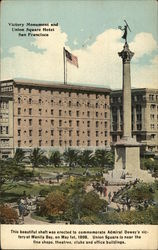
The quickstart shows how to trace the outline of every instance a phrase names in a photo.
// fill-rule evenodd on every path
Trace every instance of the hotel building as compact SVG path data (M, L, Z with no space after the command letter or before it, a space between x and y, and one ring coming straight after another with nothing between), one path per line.
M62 151L69 147L83 149L108 148L110 144L110 89L104 88L83 86L40 81L24 80L17 79L13 80L0 81L0 158L12 157L17 147L28 151L33 148L38 147L44 150L49 151L55 148Z

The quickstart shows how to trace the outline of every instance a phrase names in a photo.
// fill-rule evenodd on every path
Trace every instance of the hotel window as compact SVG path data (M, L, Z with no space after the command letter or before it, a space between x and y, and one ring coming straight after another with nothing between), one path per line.
M90 107L90 103L88 101L87 106L88 107Z
M22 114L21 113L21 108L18 108L18 115Z
M42 140L39 140L39 146L42 146Z
M55 135L54 134L54 130L51 130L51 136Z
M90 146L90 140L87 141L87 146Z
M32 130L29 130L29 136L32 136Z
M107 131L105 131L105 138L107 135Z
M99 133L100 132L96 131L96 137L98 137Z
M62 110L59 110L59 116L63 115L62 114Z
M54 126L54 120L51 120L51 125Z
M72 120L69 120L69 125L71 128L72 124Z
M51 109L51 115L53 115L53 109Z
M18 126L22 125L21 124L21 119L18 119Z
M98 112L96 112L96 117L98 117Z
M71 107L71 101L69 101L69 107Z
M90 111L87 111L87 117L90 117Z
M59 99L59 105L63 104L62 103L61 99L60 101Z
M80 105L78 101L77 101L76 105L77 105L78 108L79 106Z
M22 141L18 140L18 147L21 147L21 142Z
M8 126L6 126L6 134L8 134Z
M72 136L72 130L69 130L69 136Z
M51 140L51 146L54 146L54 140Z
M104 122L104 127L107 128L107 122Z
M107 118L107 112L105 112L104 115L105 118Z
M51 106L53 106L53 100L51 100Z
M29 119L29 126L33 125L32 124L32 119Z
M42 134L42 130L39 130L39 136L43 135Z
M62 140L59 140L59 145L62 146Z
M39 109L39 115L43 114L42 113L42 109Z
M79 130L76 131L77 135L78 137L79 135Z
M72 114L71 110L69 110L69 116L73 115Z
M141 124L137 124L137 130L141 130L142 129L142 125Z
M32 104L32 100L33 99L29 98L29 104Z
M31 147L32 141L33 140L29 140L29 143Z
M77 141L77 146L81 145L80 144L80 141L78 139Z
M62 120L59 120L59 126L62 126Z
M33 109L29 108L29 115L32 115L32 110Z
M76 124L78 127L79 125L79 121L77 119Z
M21 102L21 98L19 96L18 100L18 104L22 103Z
M90 136L90 131L87 131L87 136Z
M29 88L29 92L30 94L32 90L33 89Z
M90 127L90 121L87 121L87 127Z
M106 147L107 143L107 140L105 140L104 144Z
M42 104L42 100L40 98L39 100L39 104Z
M41 127L42 123L42 120L40 118L39 120L39 124Z
M97 120L96 122L96 127L100 126L99 125L99 122Z
M151 129L154 129L155 128L154 124L152 124L150 125Z
M72 140L69 140L69 146L72 146Z
M21 130L18 130L18 136L21 136Z
M4 127L0 126L0 134L3 134L3 128Z
M99 141L97 139L96 144L96 146L99 146Z
M79 117L79 111L76 111L76 116Z
M96 103L96 107L97 109L99 105L97 104L99 103Z
M107 104L104 104L104 108L106 109L107 108Z
M62 136L62 130L59 130L59 136Z

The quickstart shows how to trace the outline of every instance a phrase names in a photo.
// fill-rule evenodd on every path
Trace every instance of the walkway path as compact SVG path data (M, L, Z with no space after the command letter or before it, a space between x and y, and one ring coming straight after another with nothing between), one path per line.
M47 224L51 224L50 223L38 220L36 220L32 218L31 219L31 215L29 212L29 215L24 217L24 224L35 224L33 225L38 224L42 225L43 223L43 225Z
M108 202L109 202L108 199L108 195L110 191L111 193L111 197L112 197L114 192L116 192L120 189L122 189L120 188L124 186L117 186L113 185L115 186L109 185L111 186L106 186L107 188L107 195L105 198L104 196L99 194L99 192L97 192L97 193L101 199L103 199L107 201ZM119 208L117 207L117 203L113 202L110 202L109 207L115 209ZM94 190L92 186L87 186L86 191L87 192L93 191Z

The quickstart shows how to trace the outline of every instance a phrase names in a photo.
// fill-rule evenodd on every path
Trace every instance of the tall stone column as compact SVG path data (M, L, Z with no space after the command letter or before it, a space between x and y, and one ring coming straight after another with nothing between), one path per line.
M130 66L130 62L134 54L135 53L131 52L127 43L126 42L122 51L118 53L121 58L122 58L123 70L123 137L131 137L131 99L131 85Z

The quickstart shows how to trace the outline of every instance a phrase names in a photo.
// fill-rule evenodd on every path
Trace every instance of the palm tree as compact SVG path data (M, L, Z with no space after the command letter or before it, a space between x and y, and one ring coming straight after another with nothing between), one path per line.
M17 147L15 154L13 158L14 163L17 165L24 160L25 156L25 153L22 149L18 148Z
M68 149L65 150L63 156L64 156L64 160L67 164L68 163L70 169L74 166L75 166L78 160L79 151L77 150L68 148Z
M31 164L32 162L33 171L34 173L34 168L40 166L38 165L42 164L43 154L44 152L40 150L42 149L39 148L34 148L29 157Z
M84 167L88 170L89 167L93 165L94 155L93 156L93 151L89 150L83 150L85 151L81 152L80 157L80 165Z
M112 152L109 152L104 149L97 149L95 152L95 160L96 164L101 166L103 168L107 165L113 166L114 162L114 156Z
M60 165L62 161L60 152L58 151L53 151L51 154L49 161L49 162L55 166L55 167L59 167L59 165Z

